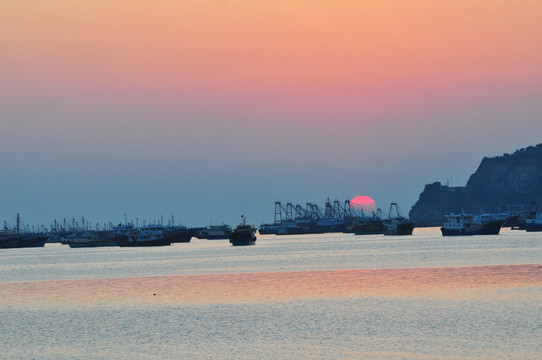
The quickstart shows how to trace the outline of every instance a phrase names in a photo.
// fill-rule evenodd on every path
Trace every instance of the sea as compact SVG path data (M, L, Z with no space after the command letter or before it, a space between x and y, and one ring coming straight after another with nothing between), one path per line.
M202 240L193 238L191 242L162 247L132 248L109 247L72 249L65 245L51 243L42 248L0 249L0 359L455 359L542 359L542 233L503 229L498 236L442 237L438 228L416 228L412 236L329 234L287 236L259 235L255 246L232 247L227 240Z

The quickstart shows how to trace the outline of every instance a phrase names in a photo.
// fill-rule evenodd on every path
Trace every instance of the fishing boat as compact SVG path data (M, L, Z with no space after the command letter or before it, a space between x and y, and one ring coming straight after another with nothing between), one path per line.
M164 232L164 227L161 225L149 225L132 231L126 236L126 240L119 242L119 246L124 247L151 246L166 246L171 245L171 239L165 237Z
M344 211L347 205L349 211L349 202L343 206L336 199L332 205L331 201L328 198L325 204L324 214L320 213L317 207L313 210L311 209L311 220L315 221L310 226L314 233L329 233L346 232L348 227L351 223L351 213ZM312 216L312 214L317 215L315 220Z
M206 239L211 240L229 239L232 230L231 226L224 224L220 225L210 225L207 229Z
M376 218L359 218L361 219L356 219L352 222L351 229L352 227L352 232L356 235L383 234L384 229L383 220Z
M276 235L293 235L308 234L312 234L317 233L316 229L312 225L314 224L310 220L299 219L297 220L285 220L277 227L276 231Z
M490 214L484 214L477 216L473 216L470 214L452 214L446 215L441 230L443 236L455 236L478 235L495 235L499 234L501 228L506 220L500 218L496 218Z
M328 200L326 201L324 213L321 212L317 204L307 203L305 207L298 205L294 205L289 202L284 206L279 201L275 202L275 216L273 224L261 224L259 231L262 234L291 235L308 234L315 234L339 232L348 232L351 225L352 217L348 199L343 206L337 199L333 203Z
M383 221L383 235L412 235L414 227L414 223L409 221L409 219L405 217L400 215L399 210L397 203L390 203L390 209L388 215L388 219ZM395 209L395 215L393 215L393 209Z
M79 231L68 234L62 239L62 243L68 245L72 248L93 247L119 246L120 243L128 241L128 236L134 233L134 226L130 224L124 225L120 224L109 230L93 230Z
M193 231L193 236L197 238L198 239L207 239L207 231L208 231L207 227L194 227L190 229Z
M43 247L47 241L49 237L49 235L45 233L21 232L20 226L19 213L17 213L17 224L15 229L9 229L6 222L4 220L4 230L0 232L0 248L16 248L39 247Z
M230 233L229 238L230 243L234 246L255 245L256 240L256 236L255 234L257 229L251 224L246 224L246 217L242 216L243 220L241 224L240 224Z
M525 229L527 232L531 232L542 231L542 212L538 211L537 206L535 202L533 202L531 208L531 210L529 214L525 219Z
M349 228L349 232L353 232L356 236L357 235L383 234L384 228L381 211L379 208L376 213L374 211L372 217L366 216L357 217L352 219L352 222Z
M93 231L83 231L69 234L65 237L64 242L72 248L89 247L114 246L119 246L119 241L112 236L109 236L109 232Z
M280 229L281 225L280 223L278 224L266 224L264 223L259 225L258 232L262 235L273 234L277 234Z
M165 238L171 241L171 243L186 243L191 241L191 239L194 235L194 230L186 227L187 226L165 226L164 229L164 234Z
M5 232L0 232L0 248L16 248L39 247L44 247L44 246L48 239L48 235L44 234L34 233L27 233Z
M347 226L352 222L348 219L340 218L330 218L326 219L320 219L315 222L312 228L312 233L329 233L346 232L347 230Z

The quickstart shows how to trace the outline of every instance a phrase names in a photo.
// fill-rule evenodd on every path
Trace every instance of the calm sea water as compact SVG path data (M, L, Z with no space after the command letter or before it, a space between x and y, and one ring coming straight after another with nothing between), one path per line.
M227 241L194 240L190 243L156 248L100 248L74 249L56 244L47 244L45 248L1 250L0 256L0 358L15 359L422 359L542 359L542 234L504 230L497 236L442 238L437 228L415 229L414 236L398 237L375 235L328 234L281 237L260 235L255 247L231 247Z

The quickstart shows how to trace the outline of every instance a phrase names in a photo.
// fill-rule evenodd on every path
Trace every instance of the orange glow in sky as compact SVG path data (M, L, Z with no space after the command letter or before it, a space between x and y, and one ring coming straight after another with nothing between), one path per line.
M538 16L542 13L542 2L534 0L498 1L485 0L442 2L424 0L404 1L288 1L258 2L245 0L145 1L126 2L117 0L84 2L23 0L8 3L1 12L3 61L2 74L13 92L57 92L68 95L73 92L106 96L128 96L141 93L173 98L212 98L240 104L248 102L264 107L275 103L288 108L310 104L322 110L363 111L384 111L405 106L414 108L470 93L482 97L492 96L498 87L539 86L542 80L542 48L539 43L542 26Z

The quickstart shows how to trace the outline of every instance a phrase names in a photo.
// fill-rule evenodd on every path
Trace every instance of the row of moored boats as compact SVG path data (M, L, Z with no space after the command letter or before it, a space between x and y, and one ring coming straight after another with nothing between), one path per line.
M337 201L332 203L328 200L325 205L325 209L322 213L316 204L308 203L303 207L289 203L285 206L280 202L275 202L275 219L273 224L261 224L259 228L260 234L290 235L305 234L336 233L353 233L357 235L375 234L394 235L411 235L415 224L401 214L397 203L391 203L388 218L383 218L380 210L370 216L353 216L348 199L343 204Z
M19 214L17 214L17 226L10 230L5 223L3 231L0 231L0 248L12 248L43 247L46 242L59 242L73 248L114 246L127 247L156 246L166 246L175 243L186 243L191 241L192 237L215 239L229 239L232 245L253 245L256 240L256 228L251 225L247 225L245 221L233 229L225 224L219 228L189 228L181 225L179 226L155 224L141 227L137 227L130 223L120 224L105 230L84 229L75 227L70 230L32 232L26 231L19 226Z
M291 235L296 234L309 234L338 232L351 233L358 235L380 234L389 235L411 235L415 226L413 222L401 215L397 203L391 203L387 218L383 217L380 208L370 216L363 215L355 216L351 213L348 199L342 207L336 200L333 205L327 200L325 214L318 212L318 208L309 203L304 209L300 205L295 206L290 203L284 206L279 202L275 202L275 222L271 224L261 224L259 231L262 234ZM445 215L441 230L442 236L494 235L499 234L502 226L514 219L516 224L515 229L523 229L527 231L542 231L542 212L537 211L536 204L533 203L534 209L526 216L514 216L508 213L475 215L463 213Z
M500 229L507 223L515 223L511 227L512 229L525 230L528 232L535 232L542 231L542 212L538 211L536 203L533 203L531 210L526 216L513 216L507 213L499 214L483 214L475 216L471 214L451 214L445 216L445 220L441 229L443 236L487 235L496 235L500 233Z
M78 229L69 231L35 232L20 231L19 222L19 214L17 214L17 227L10 230L6 224L0 234L0 248L43 247L47 241L56 241L74 248L109 246L131 247L144 246L163 246L175 243L186 243L191 241L192 237L211 240L218 239L228 239L232 245L254 245L256 241L256 232L263 234L288 235L343 232L359 235L379 234L390 235L411 235L415 226L408 218L401 216L396 203L391 203L388 217L383 220L380 210L370 216L351 216L348 200L344 206L337 206L337 201L333 206L328 200L325 215L315 212L315 207L307 206L308 211L300 211L300 206L294 207L289 203L285 208L278 201L275 205L275 224L261 224L259 229L250 224L246 224L246 219L242 216L242 222L234 228L225 224L201 228L156 224L141 227L137 227L130 223L120 224L107 230ZM453 213L445 216L441 231L443 236L494 235L499 234L501 228L510 218L508 214L484 214L475 216L463 213L457 215ZM535 208L520 222L517 228L529 231L542 231L542 212ZM301 216L292 217L293 212Z

